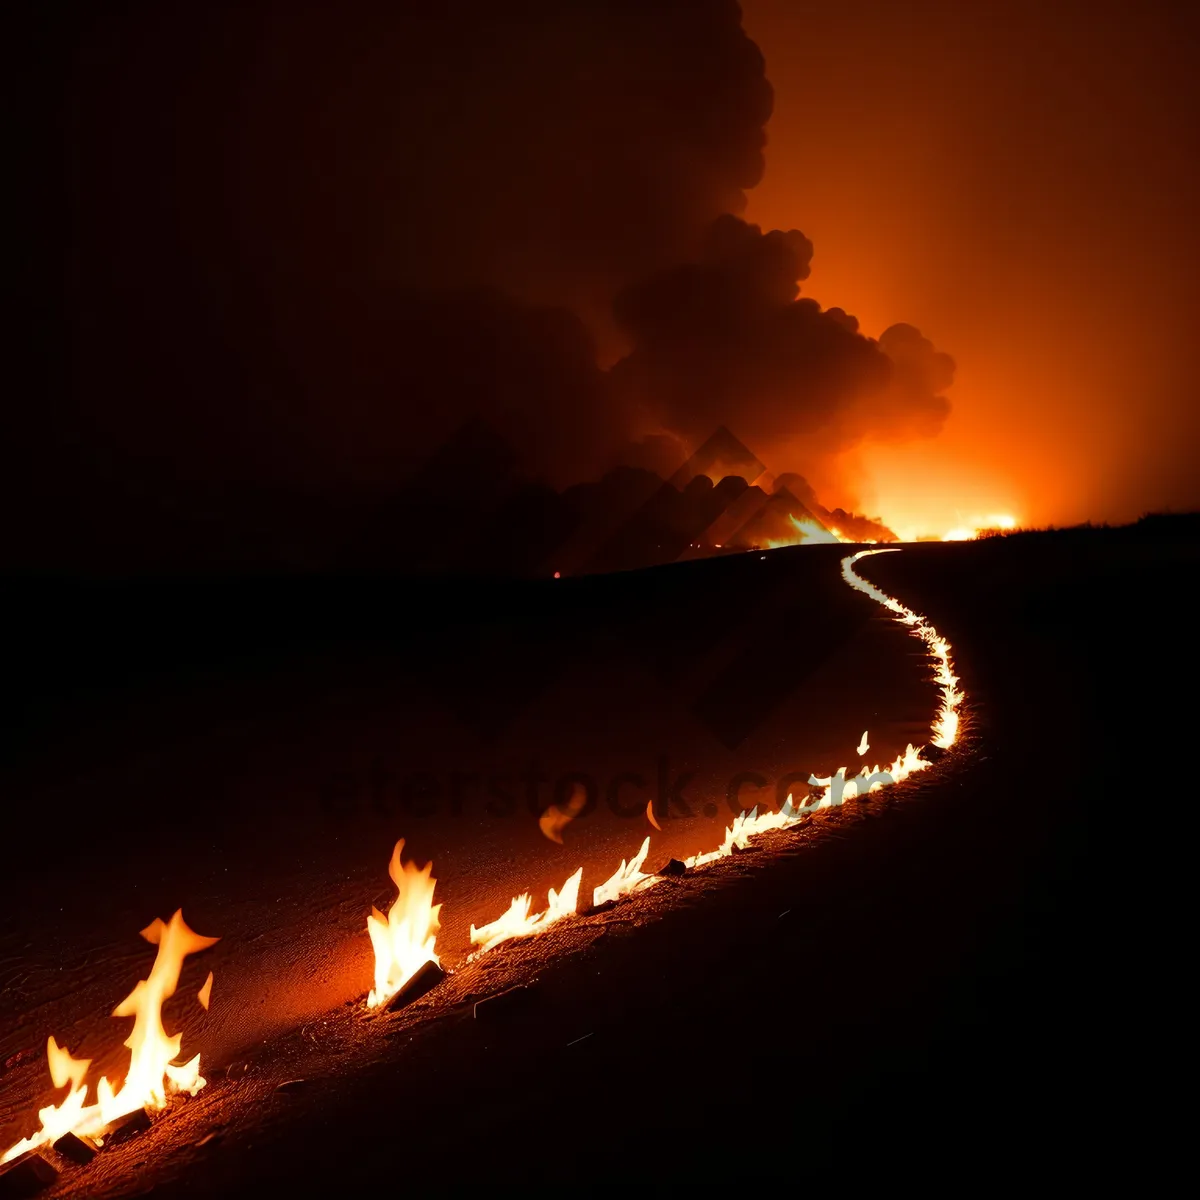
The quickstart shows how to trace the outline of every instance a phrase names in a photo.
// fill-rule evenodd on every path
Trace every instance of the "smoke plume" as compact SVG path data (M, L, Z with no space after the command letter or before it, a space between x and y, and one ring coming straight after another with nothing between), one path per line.
M140 0L101 15L85 4L41 34L38 70L26 73L48 146L45 245L28 285L28 311L37 314L40 387L19 416L6 483L28 519L8 539L19 558L48 561L317 561L358 535L468 419L484 418L522 458L521 472L558 488L596 476L657 439L686 453L723 424L775 470L802 470L868 436L925 436L938 430L953 363L907 325L870 340L847 314L798 295L813 249L800 232L762 231L736 218L761 175L772 90L733 0L604 0L330 5L263 0L213 8Z
M899 437L936 434L949 408L941 391L951 383L954 363L911 326L893 325L876 341L859 334L857 321L838 308L823 311L816 301L799 297L799 283L808 276L813 246L798 230L765 232L730 215L715 221L699 258L629 287L616 298L616 313L634 348L613 370L614 385L632 406L652 411L664 426L691 440L701 438L717 424L726 423L753 447L778 448L800 441L811 454L835 454L868 435Z

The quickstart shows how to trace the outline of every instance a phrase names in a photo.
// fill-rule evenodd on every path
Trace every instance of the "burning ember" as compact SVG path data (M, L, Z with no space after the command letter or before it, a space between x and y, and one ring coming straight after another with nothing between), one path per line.
M162 1006L176 991L184 958L212 946L218 939L194 934L178 910L166 924L158 918L140 934L158 949L149 977L138 982L128 997L112 1012L115 1017L134 1017L134 1028L124 1044L130 1051L130 1065L123 1085L116 1092L105 1076L98 1081L95 1100L88 1105L86 1077L91 1060L74 1058L50 1036L46 1050L52 1080L56 1088L69 1087L68 1095L59 1103L39 1110L40 1130L0 1155L0 1163L7 1162L27 1151L54 1141L68 1132L101 1140L112 1122L141 1108L160 1110L166 1105L169 1094L184 1092L193 1095L206 1085L200 1073L200 1055L179 1066L172 1063L181 1049L182 1034L167 1035L162 1023ZM211 987L211 973L202 993L206 1000Z
M582 873L581 867L564 882L561 892L549 889L547 909L537 914L530 916L532 901L530 893L524 893L513 899L509 909L497 920L478 928L472 924L470 930L470 942L479 948L478 953L483 953L509 939L528 936L542 931L557 921L576 912Z
M401 863L404 840L400 839L395 846L389 866L389 875L399 890L386 918L375 907L366 920L375 955L374 985L367 1002L370 1009L384 1006L428 961L440 966L440 959L435 949L436 936L440 928L439 915L441 904L432 904L436 881L431 875L432 863L419 870L411 863Z

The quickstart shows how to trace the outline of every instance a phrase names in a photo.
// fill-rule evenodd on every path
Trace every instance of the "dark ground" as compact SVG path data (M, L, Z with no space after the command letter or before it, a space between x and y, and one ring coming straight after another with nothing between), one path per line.
M662 885L627 906L497 956L454 976L435 1004L383 1021L364 1020L352 1006L283 1023L268 1044L197 1045L218 1068L210 1087L147 1134L66 1181L66 1191L260 1194L265 1183L302 1194L355 1193L429 1183L538 1183L579 1189L586 1181L637 1187L835 1173L898 1180L947 1180L971 1189L1013 1169L1026 1178L1102 1179L1148 1125L1161 1122L1151 1074L1174 1043L1177 1005L1168 976L1182 952L1151 866L1168 876L1169 845L1149 855L1141 810L1170 793L1152 773L1188 759L1191 695L1177 665L1194 651L1189 572L1195 571L1198 542L1186 527L1062 534L929 546L869 559L862 573L929 616L952 644L970 706L969 736L956 754L912 783L712 870L706 878ZM836 574L836 558L810 548L769 558L772 587L750 587L751 558L694 565L578 586L625 633L648 609L677 627L768 628L726 606L745 594L787 592L794 578L814 621L769 668L794 669L801 693L820 696L803 711L874 706L877 693L901 708L922 706L907 698L891 659L920 676L920 660L905 659L874 616L843 617L870 609L838 580L840 602L816 580ZM62 931L60 915L21 901L32 881L5 874L10 970ZM537 999L523 1015L475 1021L467 997L538 977ZM83 856L119 878L120 819L101 821ZM191 910L186 869L173 883L201 932L224 932L227 974L235 974L238 949L225 929L201 918L226 916L214 891L210 913ZM817 759L880 718L842 715L811 744ZM0 1082L6 1113L11 1095L44 1096L44 1067L19 1067ZM13 1013L13 1026L41 1039L60 1008L73 1002L73 975L35 1020ZM823 677L812 644L841 627L845 666ZM382 880L387 821L360 836L374 850L363 877ZM45 852L33 831L47 819L34 813L14 843L33 857ZM380 892L346 900L344 940ZM95 926L114 942L125 929L100 899ZM328 993L361 994L366 980L339 978ZM645 823L621 821L621 843L640 841ZM887 736L895 740L912 718L890 715ZM178 839L185 822L164 818L164 840ZM540 629L565 602L558 598L533 622ZM315 882L313 916L329 915ZM289 902L279 924L301 925ZM103 953L103 994L115 985Z

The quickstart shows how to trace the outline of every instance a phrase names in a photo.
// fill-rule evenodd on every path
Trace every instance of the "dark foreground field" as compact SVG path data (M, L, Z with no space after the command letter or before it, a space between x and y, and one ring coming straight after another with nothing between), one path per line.
M1153 777L1186 757L1190 691L1175 667L1195 646L1186 576L1197 564L1196 540L1172 530L1086 533L916 547L866 560L862 573L928 616L951 641L971 709L963 747L916 781L771 840L697 878L666 882L626 905L468 966L419 1006L393 1018L367 1019L351 1004L303 1015L252 1044L227 1023L225 1053L209 1051L201 1025L194 1043L218 1069L200 1097L59 1186L64 1194L258 1195L268 1186L304 1195L537 1182L573 1190L617 1182L631 1188L826 1175L948 1181L971 1190L1009 1170L1072 1181L1099 1173L1148 1125L1161 1122L1147 1081L1175 1040L1172 964L1184 955L1149 865L1167 862L1162 816L1151 813L1170 780ZM823 616L844 612L837 671L794 648L777 662L810 682L791 703L812 716L811 755L821 762L873 720L894 741L930 709L930 692L907 693L897 662L924 686L922 661L893 643L867 602L838 583ZM59 917L20 907L16 872L6 875L9 986ZM680 620L746 591L748 561L711 565ZM797 572L805 593L836 572L835 557L773 555L771 592ZM118 838L103 841L92 918L115 942L125 912L106 911L102 873L123 871ZM506 1012L472 1014L474 999L536 979L524 1002ZM44 1095L45 1085L24 1065L0 1080L6 1122L16 1093ZM56 1004L41 995L37 1022L5 1009L6 1027L44 1038ZM383 844L363 870L381 876L395 813L351 843ZM367 901L387 898L381 887L346 907L343 938L353 938ZM60 828L50 821L42 844L23 829L22 852L51 852ZM649 827L625 820L611 838L636 844ZM789 755L768 763L771 731L750 758L780 771ZM366 989L357 976L327 985L330 996ZM855 700L875 710L881 693L889 711L860 722ZM1113 831L1124 844L1116 857L1100 850ZM136 979L141 960L125 959L120 978ZM728 729L717 702L705 727ZM168 842L187 822L168 820ZM837 715L819 734L819 711ZM156 867L154 903L166 892Z

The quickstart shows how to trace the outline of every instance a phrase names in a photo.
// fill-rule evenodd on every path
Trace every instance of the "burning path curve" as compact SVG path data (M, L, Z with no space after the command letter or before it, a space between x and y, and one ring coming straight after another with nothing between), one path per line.
M440 963L435 946L440 905L434 905L431 864L418 871L401 862L401 844L394 853L391 874L401 892L390 914L372 913L373 945L385 948L388 963L377 962L375 1006L385 1004L426 962ZM793 828L820 811L838 807L851 797L860 797L932 765L921 749L910 746L888 766L864 767L852 776L844 766L830 776L809 778L816 791L806 803L795 803L791 795L779 811L746 811L733 821L719 847L690 856L669 873L690 872L736 853L761 834ZM849 586L882 605L924 645L934 661L940 700L931 728L931 744L943 750L955 745L959 734L959 711L964 698L954 673L950 645L926 619L875 587L854 569L867 556L894 550L862 550L841 560L842 577ZM473 931L474 959L508 940L536 935L575 914L580 879L577 871L558 892L551 890L547 910L534 914L528 893L515 899L508 913ZM83 1079L86 1063L72 1059L52 1043L50 1052L55 1084L72 1085L66 1108L76 1105L82 1111L64 1125L103 1135L103 1126L116 1113L107 1086L101 1098L109 1102L85 1108ZM192 1092L203 1086L196 1059L181 1068L169 1063L179 1047L167 1038L138 1104L161 1107L168 1091ZM636 854L593 892L592 907L610 906L657 883L663 874L642 871L651 847L647 837ZM3 1157L10 1158L51 1139L56 1109L43 1112L43 1131L11 1148ZM191 934L176 915L184 941L171 956L181 958L212 943ZM115 1097L133 1105L131 1084L139 1073L131 1063L130 1078ZM178 963L172 962L166 972L174 977L161 990L164 997L173 991ZM856 753L862 756L869 747L866 731ZM168 938L149 937L158 944L162 955ZM199 1002L207 1000L208 983ZM415 946L406 945L410 931ZM175 1077L186 1070L190 1078ZM120 1009L117 1015L136 1015Z
M932 760L911 744L887 766L864 766L852 776L845 765L828 777L809 776L809 787L820 789L807 803L796 803L791 793L779 810L744 810L726 830L720 846L668 864L662 873L642 871L652 844L648 835L635 855L623 861L612 876L594 889L591 910L609 907L660 882L664 873L680 874L706 866L747 848L755 837L795 827L819 812L832 809L931 767ZM402 839L394 850L389 872L400 891L387 919L375 909L367 921L376 957L376 985L368 999L368 1008L399 1006L419 994L408 986L428 963L441 970L435 943L440 905L434 905L430 863L423 869L401 863ZM875 554L899 552L889 547L859 551L841 560L842 577L848 585L879 603L923 643L934 662L940 701L931 728L931 745L942 751L950 749L958 739L960 710L964 697L954 672L949 643L927 619L886 594L856 572L854 564ZM507 911L481 927L471 926L472 960L511 940L536 936L555 923L576 913L581 867L566 881L560 893L551 888L546 909L533 914L531 892L516 896ZM866 729L855 751L861 758L870 749Z

